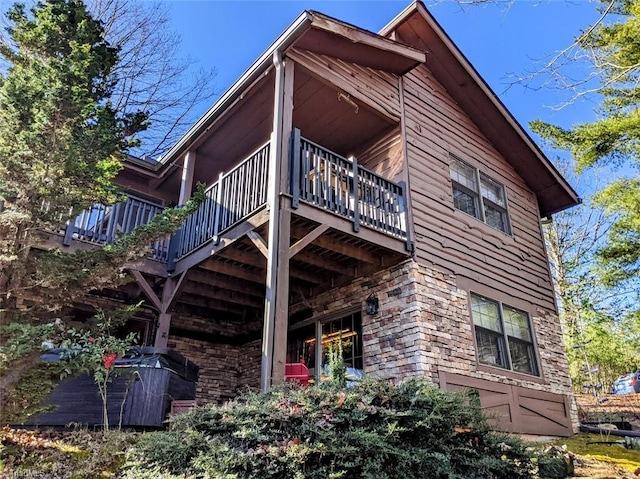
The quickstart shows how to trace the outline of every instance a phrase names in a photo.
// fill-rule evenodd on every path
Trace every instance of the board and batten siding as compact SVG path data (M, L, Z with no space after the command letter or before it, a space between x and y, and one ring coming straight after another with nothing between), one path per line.
M407 150L413 217L415 228L416 258L418 262L439 267L480 286L484 290L496 291L500 297L514 298L518 302L555 311L553 292L539 221L539 213L535 195L438 82L433 77L425 65L421 65L403 77ZM449 168L450 154L454 154L505 186L512 234L507 235L454 208Z

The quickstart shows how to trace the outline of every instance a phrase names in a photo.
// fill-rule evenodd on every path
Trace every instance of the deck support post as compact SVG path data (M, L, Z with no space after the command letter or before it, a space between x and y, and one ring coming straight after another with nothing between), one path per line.
M406 236L406 250L412 253L414 252L413 238L415 238L415 232L413 219L410 188L409 160L407 138L407 125L404 92L405 88L404 79L401 75L398 80L399 99L400 103L401 119L400 124L401 130L403 163L402 170L402 180L400 184L402 188L402 192L404 212Z
M275 51L273 58L276 73L275 84L273 126L271 141L271 153L269 161L267 203L269 210L269 224L267 242L268 248L262 348L261 381L261 389L266 392L272 385L284 381L288 322L290 210L284 206L284 198L281 194L287 191L287 172L292 122L293 100L293 61L284 62L280 51Z
M153 307L159 311L158 320L154 344L155 348L166 348L169 334L172 314L169 311L171 310L179 293L184 285L187 272L175 277L168 277L163 286L161 298L157 295L142 273L136 270L131 270L131 273Z

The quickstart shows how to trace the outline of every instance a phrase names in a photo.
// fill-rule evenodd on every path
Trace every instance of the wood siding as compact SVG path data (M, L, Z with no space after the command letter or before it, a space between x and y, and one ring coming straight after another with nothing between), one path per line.
M555 311L552 287L539 222L539 215L535 195L436 80L425 66L422 65L405 76L404 87L405 115L410 186L416 239L416 257L419 262L437 266L485 287L534 306L539 306ZM454 154L505 186L513 235L508 235L486 225L476 218L454 209L449 169L450 153Z
M570 437L573 433L570 414L570 401L567 395L556 394L513 385L504 384L457 374L447 373L440 371L439 376L441 388L448 391L471 389L478 391L481 404L495 425L497 429L508 432L515 432L527 434L539 434Z
M376 140L361 151L355 154L360 165L384 177L397 182L402 180L403 159L402 154L402 145L400 132L399 128L395 128L382 137Z

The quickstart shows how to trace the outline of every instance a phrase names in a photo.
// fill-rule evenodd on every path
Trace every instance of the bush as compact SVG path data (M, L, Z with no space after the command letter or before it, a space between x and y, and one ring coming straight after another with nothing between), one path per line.
M130 451L127 478L143 478L152 469L156 474L219 478L296 479L356 478L361 479L434 478L460 479L501 478L515 479L531 477L533 466L530 455L519 441L491 433L481 411L477 396L469 393L444 392L423 381L411 380L396 386L382 381L366 381L351 389L329 384L306 388L284 385L264 394L247 394L223 406L204 406L174 418L171 432L144 434L134 450Z

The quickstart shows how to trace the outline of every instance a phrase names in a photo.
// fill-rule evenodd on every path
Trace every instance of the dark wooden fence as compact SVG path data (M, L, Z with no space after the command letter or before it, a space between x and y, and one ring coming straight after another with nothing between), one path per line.
M221 174L217 182L210 186L206 191L206 199L197 211L188 218L179 233L177 244L176 259L179 259L211 240L217 242L221 234L252 214L266 204L268 165L270 145L268 142L228 173Z
M408 240L407 236L406 189L404 183L395 183L359 165L355 157L345 158L300 136L300 130L294 130L293 139L291 174L291 184L292 206L296 208L300 200L337 214L353 221L354 231L358 231L362 224L401 239Z
M63 244L69 245L72 239L75 239L101 245L114 242L118 234L128 233L137 227L148 223L163 210L163 207L142 199L130 196L126 201L109 206L98 203L93 203L92 207L82 212L66 226ZM168 235L151 244L151 258L160 261L167 261L170 236Z

